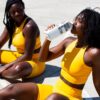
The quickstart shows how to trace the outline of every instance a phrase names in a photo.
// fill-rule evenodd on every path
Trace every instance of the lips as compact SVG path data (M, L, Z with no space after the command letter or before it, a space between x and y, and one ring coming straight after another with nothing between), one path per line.
M74 25L73 24L71 31L73 34L75 32L75 28L76 29Z
M74 23L72 28L74 31L75 27L75 26Z

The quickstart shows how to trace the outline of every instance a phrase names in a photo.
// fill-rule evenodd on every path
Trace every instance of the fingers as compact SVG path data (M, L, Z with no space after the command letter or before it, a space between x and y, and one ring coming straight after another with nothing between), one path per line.
M2 66L0 69L0 74L5 70Z
M45 34L46 40L52 41L51 40L53 39L50 39L50 35L47 34L49 34L49 30L50 32L55 26L55 24L52 24L48 25L44 32Z
M0 74L8 68L11 67L7 64L1 67L0 68Z
M45 31L52 29L55 27L55 24L52 24L48 25Z

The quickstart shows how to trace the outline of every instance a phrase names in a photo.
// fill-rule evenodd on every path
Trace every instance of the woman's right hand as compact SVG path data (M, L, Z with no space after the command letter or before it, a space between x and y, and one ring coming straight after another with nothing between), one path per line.
M4 71L13 65L12 63L9 63L5 65L4 64L1 68L0 66L0 73L1 75L3 71Z
M47 40L52 41L50 40L52 39L48 38L48 34L49 30L52 30L55 26L55 24L52 24L48 25L44 32L46 36L45 35L46 39Z
M46 31L53 29L55 26L55 24L50 24L50 26L49 24L45 30Z

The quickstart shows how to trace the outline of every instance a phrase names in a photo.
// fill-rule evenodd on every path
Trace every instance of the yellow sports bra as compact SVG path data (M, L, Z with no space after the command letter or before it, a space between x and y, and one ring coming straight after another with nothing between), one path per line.
M73 42L66 48L64 56L61 63L62 68L61 73L62 76L68 81L74 84L84 84L86 82L87 78L91 71L91 67L87 66L84 62L84 55L86 48L77 48L75 47L77 42L76 40Z
M20 26L15 28L15 31L13 35L12 43L16 48L19 53L24 53L25 39L23 35L23 32L22 31L27 18L26 18ZM36 49L40 48L41 44L40 39L40 35L39 38L38 36L36 40L35 49Z

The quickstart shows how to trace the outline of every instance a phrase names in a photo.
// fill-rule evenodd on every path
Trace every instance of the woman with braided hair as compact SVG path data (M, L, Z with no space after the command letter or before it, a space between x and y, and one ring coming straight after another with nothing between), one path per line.
M5 26L4 30L1 36L0 37L0 49L9 39L9 45L8 43L9 49L11 45L16 46L14 47L18 50L17 51L7 50L0 50L0 63L5 65L1 66L3 67L0 67L0 76L7 79L11 79L14 80L20 78L27 78L34 77L41 74L44 71L45 67L45 63L43 62L38 61L39 51L41 46L40 37L40 32L38 27L34 20L26 15L24 11L25 7L24 2L21 0L7 0L5 10L4 18L3 23L4 21Z

